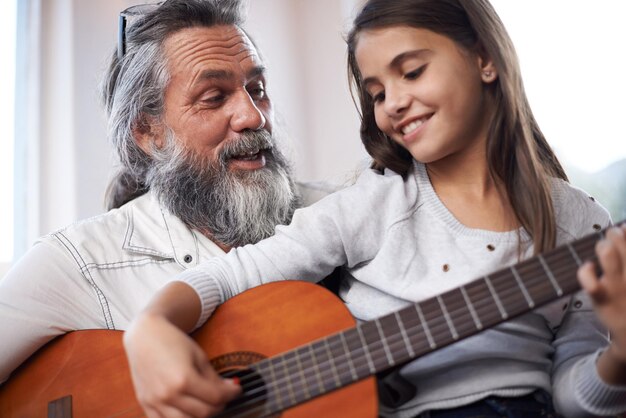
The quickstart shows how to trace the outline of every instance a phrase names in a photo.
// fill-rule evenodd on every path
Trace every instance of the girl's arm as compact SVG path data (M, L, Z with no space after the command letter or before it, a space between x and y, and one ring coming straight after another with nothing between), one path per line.
M201 303L196 291L184 282L175 281L167 285L155 295L148 306L138 315L124 335L124 345L129 362L131 374L137 398L149 418L189 416L194 417L207 417L223 409L226 403L238 395L240 391L239 385L231 380L221 378L211 366L204 352L186 333L194 327L200 315Z

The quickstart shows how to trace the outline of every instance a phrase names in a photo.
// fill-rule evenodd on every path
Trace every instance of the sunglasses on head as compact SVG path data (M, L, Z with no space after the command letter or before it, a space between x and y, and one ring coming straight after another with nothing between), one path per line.
M118 23L118 37L117 54L118 60L121 60L124 56L126 52L126 30L137 18L157 9L163 2L159 2L157 3L149 3L132 6L120 12Z

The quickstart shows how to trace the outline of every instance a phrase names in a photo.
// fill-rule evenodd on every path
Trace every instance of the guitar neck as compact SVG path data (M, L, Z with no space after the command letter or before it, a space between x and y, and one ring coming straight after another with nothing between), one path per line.
M221 416L234 416L239 408L255 402L255 396L263 397L264 401L263 411L268 415L278 412L416 358L534 309L558 298L579 290L576 274L578 267L586 260L594 259L594 245L604 235L602 231L475 280L432 298L411 305L401 310L357 326L252 365L254 376L244 377L244 388L246 378L260 383Z

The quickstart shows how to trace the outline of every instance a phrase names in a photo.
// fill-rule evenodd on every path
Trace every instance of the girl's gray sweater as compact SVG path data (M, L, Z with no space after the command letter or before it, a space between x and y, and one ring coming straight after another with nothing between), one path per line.
M430 182L424 165L416 163L406 179L391 171L383 173L366 170L354 185L331 195L312 206L297 211L290 226L277 226L275 235L257 244L234 249L224 257L217 257L177 277L194 287L202 300L201 325L218 304L247 289L268 282L293 279L318 281L326 276L337 266L343 266L346 276L339 294L356 319L366 321L399 310L410 303L427 299L518 262L521 243L523 259L532 254L531 240L525 231L497 232L467 228L456 220L439 199ZM555 301L529 313L412 361L402 368L401 375L417 387L416 396L393 412L381 405L381 415L409 418L428 409L451 408L470 403L490 395L520 396L541 388L551 393L558 411L568 417L608 415L626 411L626 387L609 386L601 381L595 367L595 360L607 342L607 332L596 318L589 300L582 292ZM585 193L560 180L554 180L552 192L558 228L557 245L562 244L592 233L611 224L608 212Z

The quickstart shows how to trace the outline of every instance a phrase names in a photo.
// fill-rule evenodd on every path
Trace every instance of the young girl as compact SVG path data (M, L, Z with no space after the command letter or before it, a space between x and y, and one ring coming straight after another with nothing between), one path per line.
M159 293L124 336L138 398L150 416L204 416L215 412L240 392L237 383L220 377L210 368L202 351L183 333L204 322L220 302L261 283L294 278L319 281L339 265L347 272L339 294L357 320L369 320L465 284L471 280L610 225L608 213L585 193L569 185L563 170L538 127L527 102L514 49L501 21L487 0L369 0L358 15L348 39L348 65L362 112L361 138L374 163L355 184L294 215L292 225L276 228L276 235L253 246L234 249L222 259L213 259L185 273ZM381 414L400 417L503 416L554 416L551 399L557 412L566 416L613 415L626 412L626 228L612 228L596 248L604 273L599 277L591 263L581 266L578 277L586 292L562 299L411 362L402 367L396 378L416 388L414 397L401 404L381 404ZM606 327L614 334L610 344L606 338Z

